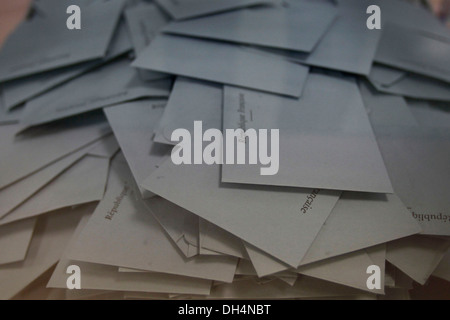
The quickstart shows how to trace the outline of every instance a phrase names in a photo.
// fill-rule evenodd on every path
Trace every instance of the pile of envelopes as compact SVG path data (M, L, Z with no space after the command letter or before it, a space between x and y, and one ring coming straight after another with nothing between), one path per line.
M0 299L59 298L256 299L344 298L349 299L406 298L413 285L425 285L431 275L450 281L450 32L425 9L400 0L340 0L336 1L280 0L76 0L81 10L81 30L66 28L68 0L35 0L26 19L5 42L0 53ZM240 129L244 118L245 128L279 129L279 169L276 175L260 175L260 166L249 164L175 165L170 157L174 147L171 134L180 127L194 133L194 121L202 121L203 129ZM366 26L368 5L381 7L382 29L370 29ZM68 267L75 265L81 269L81 290L67 290ZM379 287L368 286L369 265L380 267Z

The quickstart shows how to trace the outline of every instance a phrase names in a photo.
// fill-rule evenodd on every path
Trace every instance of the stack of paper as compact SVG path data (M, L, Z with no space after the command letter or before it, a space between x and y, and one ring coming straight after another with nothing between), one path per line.
M154 0L80 0L81 29L70 30L66 25L68 0L34 1L27 19L7 40L0 52L0 299L97 299L407 299L414 282L424 285L431 275L449 281L450 213L450 60L450 32L423 9L398 0L361 1L258 0ZM366 8L376 3L382 14L382 29L368 29Z

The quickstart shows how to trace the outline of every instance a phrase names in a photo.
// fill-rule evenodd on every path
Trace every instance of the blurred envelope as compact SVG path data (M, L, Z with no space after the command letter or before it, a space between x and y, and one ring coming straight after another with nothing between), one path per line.
M37 171L71 153L111 133L108 123L103 115L93 115L89 118L77 118L33 129L16 136L15 133L22 127L17 125L9 126L0 126L0 134L2 138L0 142L0 147L2 151L0 155L0 159L3 169L0 176L0 189Z
M424 31L406 28L402 26L391 23L383 27L383 35L380 41L375 58L376 62L384 64L401 69L417 73L444 81L450 82L450 36L446 37L441 36Z
M0 53L0 81L4 81L87 61L104 57L117 24L125 1L99 1L79 4L83 14L82 27L78 30L69 30L66 26L67 15L66 9L73 1L64 0L65 6L63 10L45 12L22 23L6 42Z
M312 73L309 77L302 97L297 100L259 92L226 86L224 90L224 112L223 129L268 129L279 129L279 171L272 175L261 175L261 164L223 164L222 169L222 182L286 186L388 193L393 191L377 144L357 86L353 79L349 78ZM245 121L245 128L241 128L242 121Z
M144 97L168 97L171 85L171 80L162 80L150 82L145 82L140 79L135 69L129 67L129 59L123 58L104 65L85 74L57 88L27 102L24 113L22 114L21 123L28 126L33 126L53 121L94 110L106 106Z
M366 26L367 16L364 11L354 13L350 12L340 14L315 48L311 53L304 53L274 49L263 49L259 47L255 49L261 53L267 53L279 57L283 57L288 60L298 62L306 65L319 67L362 75L369 75L381 33L377 30L369 30Z
M159 273L123 272L119 272L117 267L69 260L66 253L71 250L79 235L85 226L88 220L87 218L81 220L79 225L66 249L68 250L63 255L48 283L48 287L57 288L66 288L67 276L66 270L68 266L75 264L79 266L83 273L82 284L83 290L90 289L101 290L159 292L170 293L209 294L212 281L173 275Z
M300 2L300 5L293 8L277 7L266 7L241 10L185 21L171 23L163 28L163 32L196 37L241 43L290 50L308 52L312 51L336 17L336 9L330 6L304 2Z
M301 96L303 86L308 74L308 67L304 66L281 59L252 52L244 49L237 45L213 41L209 41L170 35L158 35L148 47L141 52L133 63L134 67L168 73L239 86L295 97Z
M261 4L271 4L275 2L272 0L216 0L212 1L208 0L183 0L179 1L163 0L156 0L156 2L170 14L174 18L178 20L196 17L220 12Z
M153 170L170 156L171 146L154 143L152 140L154 128L156 127L165 109L166 100L140 100L105 108L103 109L116 138L129 165L135 179L138 185L148 176L150 175ZM139 186L143 198L147 198L153 195Z
M4 101L6 109L9 110L28 100L56 87L61 84L77 77L125 53L131 50L131 45L129 41L124 21L121 21L113 38L107 53L104 58L50 71L22 78L4 83L3 86Z

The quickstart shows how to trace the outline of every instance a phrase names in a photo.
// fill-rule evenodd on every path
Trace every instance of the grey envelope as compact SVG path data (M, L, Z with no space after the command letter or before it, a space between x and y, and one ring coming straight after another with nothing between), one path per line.
M7 41L0 52L0 81L4 81L86 61L104 57L116 26L124 4L124 0L112 1L97 1L90 3L80 3L82 14L82 25L80 30L70 30L65 26L68 15L65 9L73 2L64 0L65 6L57 7L61 10L44 11L44 15L36 15L30 20L24 21Z
M5 107L10 110L25 101L51 89L80 75L131 50L131 46L123 19L119 24L106 55L103 59L98 59L83 63L38 74L6 82L3 86Z
M450 35L446 37L441 36L424 31L405 27L396 24L390 23L383 28L383 35L380 41L375 58L376 62L438 79L443 81L450 82Z
M168 97L171 84L170 78L148 83L141 80L136 71L129 66L129 59L126 57L104 65L81 76L55 89L27 102L24 112L21 119L21 123L30 126L46 123L93 110L114 104L144 97Z
M148 175L170 156L171 147L165 145L154 143L152 140L154 127L156 127L164 111L165 101L141 100L105 108L104 111L124 155L129 165L137 184L140 185ZM153 195L141 187L139 188L144 199Z
M302 98L296 100L254 91L226 86L224 90L224 112L223 129L238 129L241 122L245 121L245 129L279 129L279 171L274 175L261 175L260 170L265 165L257 164L223 164L222 169L222 182L317 188L353 191L392 193L392 188L365 109L358 87L353 79L316 73L312 73L309 77Z
M135 67L185 76L199 79L245 87L295 97L299 97L308 74L308 68L285 60L248 51L236 45L212 41L208 41L169 35L159 35L152 42L138 57L131 65Z

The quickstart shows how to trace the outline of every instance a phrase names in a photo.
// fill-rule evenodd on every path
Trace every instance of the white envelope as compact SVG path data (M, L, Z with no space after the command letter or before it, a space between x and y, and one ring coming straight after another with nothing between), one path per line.
M141 100L104 108L104 111L114 133L121 147L123 153L129 165L135 179L138 185L161 163L165 161L170 155L171 147L155 143L152 140L154 130L157 126L165 108L166 101L160 100ZM148 198L153 195L139 186L143 198Z
M147 48L142 51L132 65L134 67L184 76L245 87L295 97L300 97L304 83L308 74L308 68L304 66L287 61L278 58L255 53L232 44L168 35L158 35Z
M73 2L64 0L64 6L58 8L63 10L44 10L43 14L34 16L32 20L27 20L21 24L3 46L0 52L0 81L9 80L90 60L104 57L120 15L124 4L124 0L114 1L97 1L90 3L79 3L83 13L83 25L81 29L76 31L70 30L66 27L67 14L66 9Z
M449 110L450 103L428 102L430 101L416 100L408 99L406 102L412 113L416 119L421 125L429 127L437 127L450 128L450 108Z
M36 219L28 219L14 223L4 226L0 227L0 265L12 263L22 261L25 259L34 230L35 229Z
M93 115L87 119L73 119L69 122L63 121L59 123L38 128L24 133L15 138L15 134L22 126L18 125L8 126L0 126L0 134L2 138L0 141L2 170L0 172L0 189L18 180L27 176L65 156L105 136L111 132L108 123L103 115Z
M248 44L267 47L306 52L311 52L331 25L336 17L336 9L331 6L324 5L301 1L296 7L264 7L241 10L185 21L171 23L163 28L163 32L195 37Z
M24 125L31 126L46 123L100 108L110 105L145 97L167 97L169 94L172 80L166 79L148 83L140 79L137 71L129 66L130 61L126 57L101 66L57 88L27 102L21 120Z
M221 12L255 5L266 4L271 4L275 2L272 0L217 0L213 1L205 0L184 0L180 1L160 0L155 1L174 18L178 20L190 18Z
M223 129L268 129L279 129L279 171L272 175L261 175L262 164L223 164L222 169L222 182L286 186L358 191L392 193L392 187L372 130L358 87L353 79L316 73L311 73L306 84L302 97L298 100L233 87L225 86L224 93L224 110ZM241 122L245 122L244 128Z
M74 260L164 273L180 275L198 278L231 282L233 278L238 259L227 257L196 257L187 260L178 250L145 206L142 199L135 192L134 181L123 157L120 153L114 159L111 167L106 194L68 254L68 258Z
M170 159L164 163L147 178L141 186L214 224L269 253L292 266L297 266L309 247L337 201L341 191L321 190L316 197L314 205L307 214L301 214L300 208L312 191L307 189L246 187L228 185L220 183L220 165L176 165ZM203 201L206 194L209 201ZM276 213L283 211L283 217Z

